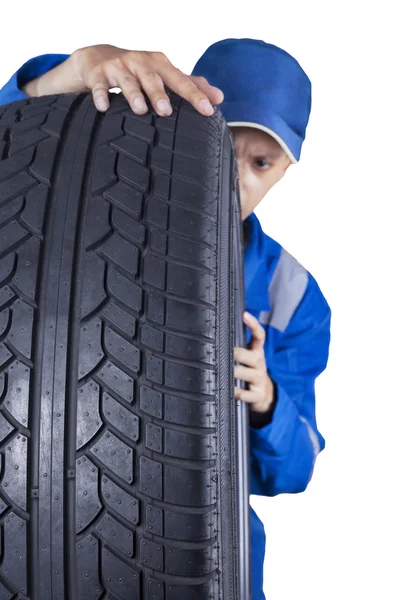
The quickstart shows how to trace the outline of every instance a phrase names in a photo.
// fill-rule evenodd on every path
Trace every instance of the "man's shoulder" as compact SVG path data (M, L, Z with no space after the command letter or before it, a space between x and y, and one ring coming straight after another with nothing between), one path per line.
M289 273L293 277L295 276L310 277L311 275L304 265L297 260L283 245L264 231L260 223L257 218L258 223L256 223L259 235L262 239L262 243L258 245L262 254L263 261L267 269L267 272L272 279L276 270L278 269L285 273Z
M314 313L314 315L328 313L329 307L324 296L321 291L316 280L307 268L299 261L281 244L265 232L259 224L260 243L258 246L262 254L262 262L266 270L269 306L270 311L262 311L261 318L265 325L269 325L282 332L286 330L295 313L298 313L301 306L302 321L310 313Z

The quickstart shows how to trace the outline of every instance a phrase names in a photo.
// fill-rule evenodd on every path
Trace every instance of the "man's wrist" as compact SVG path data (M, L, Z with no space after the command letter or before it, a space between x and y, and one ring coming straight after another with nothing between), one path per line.
M249 417L249 423L251 427L258 429L263 427L271 423L277 402L277 390L276 386L273 381L273 396L272 401L269 405L267 409L263 410L253 410L250 404Z
M36 97L39 95L37 91L37 84L39 77L30 81L21 87L21 91L22 91L29 97Z

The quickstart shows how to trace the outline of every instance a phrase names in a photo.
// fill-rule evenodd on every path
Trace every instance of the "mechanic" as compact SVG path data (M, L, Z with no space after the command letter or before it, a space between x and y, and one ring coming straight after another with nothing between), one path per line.
M217 104L233 132L238 165L242 218L244 229L244 266L246 311L243 316L246 327L246 348L235 348L235 378L248 383L247 389L235 388L235 397L249 404L250 438L251 494L267 496L304 491L310 481L317 456L326 443L316 426L314 381L327 365L330 339L330 308L313 276L275 241L264 232L254 210L273 186L282 179L289 166L299 161L311 107L311 82L297 61L289 54L277 46L253 39L226 39L211 45L199 60L190 76L175 68L163 53L126 50L109 45L98 45L79 49L71 54L49 54L36 57L26 62L0 91L0 105L29 97L69 92L92 92L96 107L103 112L107 110L109 89L119 87L135 113L141 115L149 111L142 92L145 92L158 115L165 116L173 113L164 85L187 100L204 116L211 116ZM263 568L266 538L262 522L251 508L252 600L263 600Z

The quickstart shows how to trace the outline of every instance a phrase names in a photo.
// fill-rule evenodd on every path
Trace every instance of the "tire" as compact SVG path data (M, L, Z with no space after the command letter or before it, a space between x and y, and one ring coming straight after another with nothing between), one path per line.
M0 341L1 539L0 600L129 600L246 600L243 562L249 555L248 544L240 546L239 487L247 486L245 458L238 459L237 422L240 414L234 401L233 346L242 336L238 319L243 307L235 305L234 270L241 269L240 259L233 260L233 233L239 222L237 181L232 138L220 112L207 119L172 93L173 116L160 119L152 110L141 118L134 115L122 95L110 94L110 110L98 114L88 93L28 99L0 108L0 266L1 284Z

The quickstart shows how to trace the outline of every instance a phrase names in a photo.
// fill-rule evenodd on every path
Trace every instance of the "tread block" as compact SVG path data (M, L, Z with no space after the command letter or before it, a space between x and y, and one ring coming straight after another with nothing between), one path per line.
M112 223L113 227L124 235L128 240L134 244L138 244L142 248L145 241L146 229L143 224L140 223L135 219L115 207L114 206L112 213Z
M163 453L163 429L160 427L151 423L146 423L146 437L145 442L146 448L155 452Z
M119 155L117 166L117 172L119 177L124 181L136 189L144 193L148 191L150 180L150 171L145 167L124 155Z
M215 310L178 300L167 298L166 307L166 319L165 323L167 327L182 333L203 335L213 340L215 335L216 321Z
M210 247L215 247L216 243L216 226L214 221L210 217L200 215L191 211L173 206L171 206L169 213L169 224L170 230L195 241L207 243Z
M167 291L178 296L182 296L186 299L200 300L209 304L215 307L216 295L216 286L215 277L209 274L198 271L189 267L169 262L167 276Z
M175 140L174 151L175 154L179 154L186 158L186 157L198 160L209 160L215 163L218 159L218 153L214 145L199 139L194 140L194 139L178 133Z
M14 428L1 412L0 415L0 443L12 432ZM0 508L0 515L2 511Z
M132 557L134 553L134 540L132 532L130 531L110 515L106 513L97 525L95 529L103 539L125 555L125 556Z
M133 379L118 367L110 362L106 362L100 371L96 373L96 376L100 382L104 382L109 388L127 402L131 403L134 398L134 386Z
M215 271L216 267L216 254L208 247L200 243L190 240L170 235L168 241L168 257L175 258L189 262L193 265L204 266Z
M188 360L203 362L207 364L215 365L216 355L215 345L210 342L201 342L197 340L172 334L166 335L165 351L168 356L174 356L183 359L190 359Z
M130 484L133 480L133 467L134 461L133 450L113 434L106 431L96 442L92 447L90 453L100 461L113 473L126 482Z
M163 571L164 567L164 548L162 544L156 543L151 541L147 539L141 538L140 543L140 561L143 566L159 571Z
M151 119L135 118L135 116L132 112L128 117L124 119L123 129L125 133L137 138L141 139L145 141L149 144L152 144L155 134L155 129L151 124L150 126Z
M55 158L59 143L58 139L52 138L47 138L38 145L34 160L31 167L31 173L50 186L54 170ZM49 160L49 156L54 158L53 160Z
M190 392L198 394L206 394L211 395L215 394L216 382L215 373L212 371L175 363L167 362L165 364L165 384L170 388L182 391Z
M183 459L199 461L206 460L210 460L215 456L216 446L213 436L197 434L179 431L171 429L164 429L165 445L165 453L170 456Z
M158 230L153 230L151 233L150 247L155 250L165 255L167 250L167 235Z
M142 456L140 459L140 491L146 494L146 496L160 500L162 499L163 493L162 464L149 458Z
M89 321L85 322L81 325L79 361L79 377L82 378L86 376L97 367L104 357L101 340L102 330L102 322L100 318L96 317Z
M25 110L25 118L18 122L13 125L10 130L13 135L18 135L29 131L33 129L38 129L45 122L47 115L47 108L37 107L39 108L35 109L39 112L36 114L29 113L29 116Z
M195 577L205 575L210 573L218 567L216 546L210 546L205 549L182 548L170 547L165 545L165 569L168 574L186 577Z
M173 131L160 128L158 132L158 143L159 147L169 149L167 150L172 150L174 145L174 136Z
M160 172L156 172L153 176L152 194L159 197L164 198L164 201L167 201L170 197L170 190L172 182L171 177Z
M23 595L27 594L27 523L13 512L9 512L5 518L3 524L3 551L2 570L7 576L7 580L19 594ZM19 560L14 560L16 555Z
M143 384L140 388L140 409L144 412L159 419L163 418L163 397L161 393Z
M158 256L148 253L144 258L143 265L144 263L143 281L149 284L162 290L165 290L166 268L166 262Z
M104 192L104 197L110 200L112 204L113 204L122 211L133 216L133 218L139 218L142 212L143 196L142 192L141 192L120 181Z
M181 541L203 541L208 540L215 536L217 532L214 525L215 521L215 514L211 511L201 514L189 514L169 509L165 511L164 525L165 523L165 537L171 539Z
M155 292L150 291L147 296L148 300L147 314L147 318L151 321L155 323L164 325L165 297Z
M87 212L86 231L85 230L86 237L85 242L87 246L91 246L103 238L111 233L110 220L110 204L100 196L95 196L89 199Z
M135 283L111 267L107 272L107 286L110 293L118 300L128 307L137 312L142 311L143 290Z
M167 149L158 146L153 148L151 155L151 168L159 170L164 171L170 175L172 164L172 153Z
M5 180L14 175L14 176L19 172L30 165L34 156L34 146L26 149L15 155L9 156L1 162L1 167L2 179Z
M140 333L140 337L141 343L150 348L159 352L163 352L164 346L164 336L163 332L147 324L143 324Z
M17 251L18 260L17 267L13 282L19 292L28 298L33 299L35 298L38 280L38 271L37 266L39 261L41 244L38 238L31 237L27 240L24 243Z
M29 190L29 191L26 195L26 204L20 216L21 222L26 224L29 229L35 234L35 233L42 236L46 205L48 200L49 192L47 187L41 184L40 184Z
M202 401L165 394L165 420L168 422L195 427L214 427L215 423L215 412L216 410L214 401Z
M125 371L130 371L137 372L140 368L141 354L140 349L127 340L108 326L106 326L104 330L104 346L109 356L113 359L120 363Z
M107 506L121 516L127 521L134 525L139 522L139 503L138 499L132 496L111 480L105 476L101 480L101 488L102 496Z
M155 225L164 229L168 229L168 205L163 197L157 193L155 193L147 200L147 213L146 217L149 224Z
M27 465L27 437L18 435L11 440L7 444L5 451L4 463L2 471L2 486L9 499L14 506L25 511L27 508Z
M188 469L172 466L165 466L164 498L166 502L181 506L200 507L212 505L215 501L216 488L212 473L210 469L202 470Z
M215 598L215 588L212 580L206 583L195 585L166 584L166 593L165 600L189 600L207 600Z
M28 191L30 187L31 188L38 182L33 178L26 172L21 172L9 179L4 182L0 183L0 201L2 202L9 199L10 197L18 195Z
M134 442L138 441L139 435L139 418L129 410L123 406L106 392L103 395L103 411L106 418L112 425L128 438Z
M148 576L150 577L146 577L145 583L146 589L145 596L145 600L165 600L165 591L164 582L153 577Z
M99 133L98 140L98 144L102 145L109 141L114 140L123 134L123 122L124 120L122 114L112 114L106 113L102 126Z
M16 245L26 237L27 231L16 221L14 220L1 227L0 248L0 252L2 253L8 250L12 246Z
M11 129L11 142L9 148L9 155L11 156L15 154L28 147L33 146L37 144L48 137L47 133L38 129L31 129L33 130L24 131L23 134L18 134L18 130L14 135Z
M159 384L163 384L163 378L164 380L163 374L164 364L163 360L157 357L149 354L146 358L146 378L149 380Z
M131 565L128 565L120 559L108 549L103 546L102 550L101 567L101 571L103 575L103 581L107 589L119 599L124 600L132 600L132 598L141 598L140 572Z
M31 359L32 353L32 333L34 314L34 309L23 301L17 300L12 307L12 315L11 326L9 332L10 341L16 350L26 358Z
M42 127L43 131L59 139L60 139L65 123L67 113L63 111L58 110L54 110L49 113L46 121Z
M105 145L98 147L97 154L91 182L92 192L99 190L116 182L115 168L117 157L117 152L108 146Z
M77 449L81 448L91 440L99 430L102 425L102 422L99 410L100 396L100 390L98 385L92 381L89 381L79 388L77 396Z
M143 165L147 165L147 158L149 147L148 143L141 140L136 137L124 136L111 141L111 147L132 159Z
M99 555L99 543L97 539L90 535L85 538L78 541L76 546L77 560L77 571L80 584L79 589L79 595L76 600L86 600L93 597L93 600L99 600L102 594L102 586L99 577L100 572Z
M88 527L95 519L101 510L101 504L98 492L98 484L99 472L97 467L85 455L76 461L76 532L79 533Z
M163 525L163 510L155 507L149 504L146 507L146 529L148 532L158 536L164 536Z
M124 309L118 305L112 302L110 302L107 307L103 309L102 313L107 321L111 322L113 326L132 338L135 336L136 330L136 319Z
M103 258L92 252L85 255L83 270L84 269L82 294L81 305L81 318L85 317L96 310L102 303L107 296L105 288L105 281L106 265Z
M9 308L5 308L0 314L0 335L3 335L7 328L11 318L11 312Z
M10 367L8 371L7 393L5 398L4 405L10 415L21 425L26 428L30 426L28 422L29 416L29 400L31 380L31 370L27 368L24 364L17 360Z
M118 267L126 270L129 274L134 275L138 272L139 252L138 248L117 234L114 234L102 247L102 251L106 257L115 263Z

